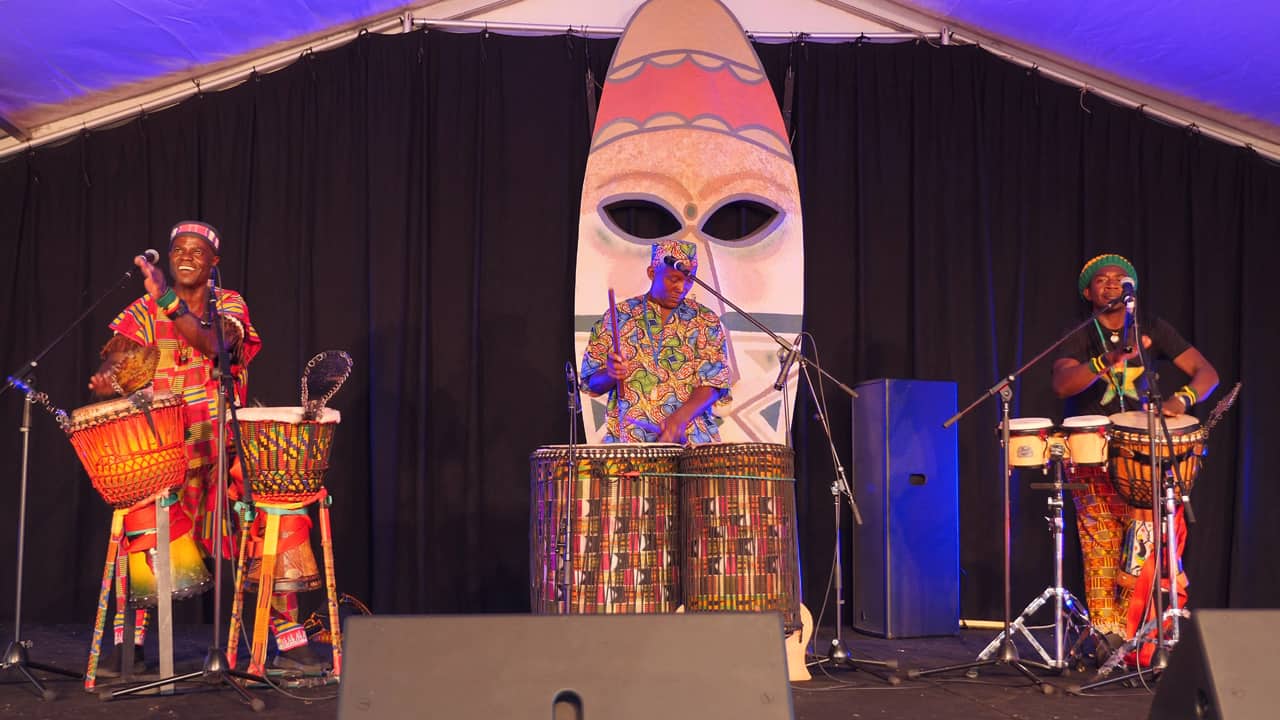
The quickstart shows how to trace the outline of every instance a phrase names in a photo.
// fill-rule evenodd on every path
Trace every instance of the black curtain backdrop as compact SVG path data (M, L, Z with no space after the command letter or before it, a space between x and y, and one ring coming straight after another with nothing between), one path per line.
M251 367L250 396L266 405L297 405L301 366L320 349L345 349L355 358L355 374L332 404L343 412L327 484L333 496L339 585L383 613L527 611L529 452L567 439L562 369L572 352L572 291L579 199L589 137L587 69L603 79L615 41L422 33L362 39L227 90L0 163L0 368L17 369L117 281L144 247L166 248L170 224L189 216L213 222L224 233L223 282L244 293L266 347ZM1192 528L1186 560L1196 606L1280 606L1280 583L1264 553L1279 545L1277 462L1258 445L1278 431L1273 276L1280 233L1280 170L1247 150L1223 145L1060 85L970 46L758 44L780 101L788 68L795 72L794 145L805 215L806 319L826 369L849 383L882 377L955 380L963 406L1081 317L1074 282L1081 262L1102 251L1121 252L1136 261L1146 306L1172 321L1218 368L1225 388L1247 378L1239 405L1212 434L1212 455L1193 493L1200 522ZM24 607L26 620L89 623L93 617L110 516L51 417L38 407L33 413ZM1001 615L1000 455L993 436L999 408L989 401L960 423L962 614L993 619ZM831 460L810 405L797 411L798 501L806 603L821 607L832 559ZM136 278L119 289L39 365L38 386L66 409L89 403L85 386L112 316L142 290ZM1013 598L1015 611L1051 582L1051 555L1042 497L1020 473L1013 484ZM0 398L0 615L12 613L22 401L12 390ZM1044 364L1016 385L1014 415L1060 417ZM834 439L849 468L849 402L829 388ZM1078 548L1071 537L1067 573L1080 597ZM181 617L210 613L204 602L182 604Z

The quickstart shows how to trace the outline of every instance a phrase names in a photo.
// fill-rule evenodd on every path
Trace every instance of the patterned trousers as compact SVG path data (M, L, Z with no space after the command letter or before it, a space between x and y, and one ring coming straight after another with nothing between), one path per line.
M1101 633L1125 634L1126 610L1133 583L1120 581L1122 553L1126 530L1135 511L1117 492L1106 467L1079 467L1067 464L1070 482L1086 484L1087 489L1072 491L1076 512L1076 522L1083 559L1086 600L1093 626Z

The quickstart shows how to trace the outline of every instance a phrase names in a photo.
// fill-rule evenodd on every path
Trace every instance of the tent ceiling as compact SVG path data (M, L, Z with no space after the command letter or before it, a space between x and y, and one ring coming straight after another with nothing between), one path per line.
M133 0L129 3L53 0L49 3L0 2L0 153L96 122L106 116L119 117L181 92L193 92L197 82L291 61L306 47L347 41L361 27L383 32L401 32L406 12L418 19L491 23L497 30L521 25L580 29L622 27L641 0L319 0ZM1098 0L724 0L751 33L838 34L954 30L957 36L1139 104L1147 104L1188 123L1194 122L1275 155L1280 153L1280 54L1271 50L1269 29L1280 26L1280 3L1268 0L1211 3L1204 0L1170 0L1131 3Z

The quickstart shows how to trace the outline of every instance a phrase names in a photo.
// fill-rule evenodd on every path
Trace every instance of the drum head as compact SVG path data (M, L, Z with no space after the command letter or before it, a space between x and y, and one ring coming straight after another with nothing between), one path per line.
M1053 427L1053 423L1049 418L1031 417L1026 418L1011 418L1009 422L1010 433L1034 433L1042 430L1046 430Z
M1137 432L1146 433L1148 427L1147 416L1144 411L1128 411L1109 416L1111 423L1117 428ZM1169 431L1173 435L1178 435L1193 431L1199 427L1200 423L1196 417L1189 415L1179 415L1164 418Z
M292 424L299 424L303 422L303 407L281 406L283 407L258 407L236 408L236 416L238 420L249 422L268 421ZM340 423L340 412L331 408L324 408L316 422L323 424Z
M1110 425L1111 421L1108 417L1100 415L1084 415L1065 418L1062 424L1063 429L1093 429Z
M72 431L91 425L131 415L140 412L134 405L130 397L121 397L85 406L72 410L70 417ZM182 399L171 393L164 393L153 396L149 407L156 409L182 404Z

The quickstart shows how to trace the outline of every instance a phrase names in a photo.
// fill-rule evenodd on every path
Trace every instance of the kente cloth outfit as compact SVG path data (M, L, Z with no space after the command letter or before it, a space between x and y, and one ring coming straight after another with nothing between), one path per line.
M185 444L188 463L185 483L181 490L181 505L194 522L195 532L207 551L212 552L215 545L212 523L216 494L209 489L217 459L215 443L215 409L218 384L212 375L216 358L207 357L188 343L174 323L150 294L145 294L124 309L109 325L115 336L145 346L155 346L159 351L159 359L152 383L156 394L171 393L184 399L187 425ZM262 341L250 320L248 308L242 296L233 290L218 289L216 305L220 316L239 326L242 341L231 352L231 374L234 380L234 403L244 405L247 396L248 365L261 349ZM273 625L277 630L277 643L283 651L306 643L305 631L296 621L296 599L273 597ZM217 253L220 248L220 236L211 225L195 221L183 221L172 228L170 250L179 237L192 235L205 239ZM228 542L231 537L230 518L224 515L223 552L232 556ZM142 644L146 618L145 610L139 609L137 643ZM117 613L115 626L117 644L122 641L123 618ZM291 603L295 613L286 615ZM199 319L204 324L208 324L208 316ZM232 442L228 432L226 442Z
M1122 567L1126 538L1133 542L1132 521L1151 523L1151 510L1133 508L1118 494L1108 466L1080 467L1068 464L1069 482L1085 484L1088 489L1072 491L1084 569L1085 595L1093 625L1100 632L1131 636L1134 630L1127 630L1127 606L1137 578ZM1087 415L1109 416L1121 412L1142 409L1141 399L1146 392L1147 380L1140 358L1134 358L1106 370L1094 383L1064 402L1064 417ZM1113 331L1094 321L1069 337L1060 348L1056 359L1068 358L1088 366L1094 358L1119 346L1124 342L1123 331ZM1157 317L1146 318L1139 313L1139 328L1153 342L1146 352L1163 374L1170 361L1192 346L1168 323ZM1102 255L1086 264L1080 274L1079 287L1082 293L1101 267L1112 265L1124 268L1132 278L1137 276L1130 262L1118 255Z
M729 405L730 374L726 351L726 335L717 313L686 296L663 323L659 306L646 294L621 301L616 307L620 354L626 362L637 365L632 374L608 392L605 442L654 442L659 438L663 422L690 398L696 388L703 386L719 389L720 398L688 423L685 442L692 444L719 442L720 419L713 410ZM582 390L596 397L588 382L593 375L606 372L607 357L614 347L610 313L606 312L592 327L580 370ZM656 271L668 254L686 265L696 275L696 247L691 243L670 241L653 245L651 261Z

